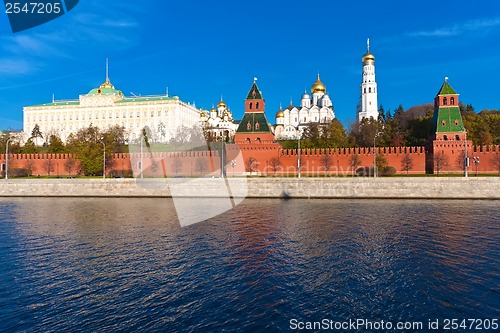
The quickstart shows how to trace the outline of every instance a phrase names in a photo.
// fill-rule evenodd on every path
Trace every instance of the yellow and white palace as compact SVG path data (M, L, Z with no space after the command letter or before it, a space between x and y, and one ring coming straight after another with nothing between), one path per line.
M26 137L30 137L34 127L38 125L44 138L57 133L64 143L71 133L75 133L80 129L92 125L104 130L117 125L124 127L130 142L136 141L140 136L143 129L148 128L153 140L157 142L168 142L180 129L191 128L200 123L200 110L193 105L183 102L176 96L163 95L126 97L110 83L109 78L106 74L106 81L97 88L93 89L87 94L80 95L78 100L69 100L53 101L49 103L23 107L23 130Z

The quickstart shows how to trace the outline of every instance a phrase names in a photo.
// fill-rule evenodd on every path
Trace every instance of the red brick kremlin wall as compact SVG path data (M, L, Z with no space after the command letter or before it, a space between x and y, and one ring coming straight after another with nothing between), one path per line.
M275 143L264 144L246 145L227 144L225 153L226 169L226 175L241 175L250 172L249 162L253 159L252 168L252 173L261 175L278 176L295 175L297 171L297 150L283 150L279 144ZM144 153L142 159L144 176L167 176L171 177L182 176L220 176L221 157L218 151L206 152ZM301 174L306 175L352 175L353 171L350 162L351 156L357 154L361 161L360 167L373 167L373 148L339 148L337 149L301 149ZM30 166L34 177L48 175L47 164L51 164L51 176L69 176L76 175L79 169L78 161L69 173L65 168L65 162L72 156L68 154L9 154L9 172L12 176L15 168L26 168ZM398 174L406 174L402 167L402 160L407 154L411 157L413 166L408 174L424 174L429 154L424 147L379 147L376 155L383 155L387 161L388 165L394 167ZM500 158L500 146L481 146L475 147L469 146L468 151L470 161L469 174L475 174L476 168L472 157L479 157L478 173L486 173L495 174L499 173L498 167L494 159ZM113 165L107 167L107 176L122 176L140 175L140 154L114 154L113 159ZM463 143L449 142L434 142L434 153L444 152L447 157L447 165L443 166L439 173L462 173L463 170L458 161L463 151ZM327 171L324 166L325 154L330 157L330 166ZM1 154L0 163L5 163L5 155ZM279 164L272 163L279 158Z

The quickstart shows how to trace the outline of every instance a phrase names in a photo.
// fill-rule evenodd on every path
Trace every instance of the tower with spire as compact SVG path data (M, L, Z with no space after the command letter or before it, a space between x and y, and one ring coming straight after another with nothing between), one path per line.
M256 83L256 78L255 78L251 88L248 93L245 102L245 112L236 132L234 139L235 143L246 144L251 144L270 143L274 141L274 136L271 130L265 114L265 102L259 89Z
M372 118L377 121L378 117L377 85L375 77L375 57L370 51L370 42L368 37L367 42L367 52L363 55L362 59L363 67L363 71L360 95L360 103L357 120L360 121L365 118Z

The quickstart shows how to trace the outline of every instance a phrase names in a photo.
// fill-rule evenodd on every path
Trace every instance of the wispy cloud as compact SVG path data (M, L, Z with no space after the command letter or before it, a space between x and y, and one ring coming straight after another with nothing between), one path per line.
M7 34L0 36L0 48L3 58L0 58L0 73L5 75L12 74L27 74L35 72L54 59L70 58L81 56L81 46L92 47L106 47L114 50L130 48L137 42L137 32L138 24L136 20L126 12L133 13L130 8L124 8L119 1L106 1L105 9L101 1L89 1L78 5L75 9L56 21L47 24L42 27L16 34Z
M493 18L474 20L464 22L460 24L456 24L452 26L447 27L443 27L432 30L426 30L411 32L407 33L407 36L414 37L443 37L456 36L468 33L477 32L487 32L493 28L500 26L500 17L496 17L498 18Z

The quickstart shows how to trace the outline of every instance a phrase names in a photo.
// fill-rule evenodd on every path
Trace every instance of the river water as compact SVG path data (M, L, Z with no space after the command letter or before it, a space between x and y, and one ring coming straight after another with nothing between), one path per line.
M393 330L363 327L331 331L428 332L429 321L439 320L439 332L450 318L491 320L500 317L500 207L498 201L327 200L272 200L248 199L234 209L208 221L181 228L178 223L172 201L165 199L76 199L70 198L48 199L23 198L19 199L0 199L0 331L11 332L269 332L289 331L311 322L326 320L337 323L361 319L373 322L422 323L423 329Z

